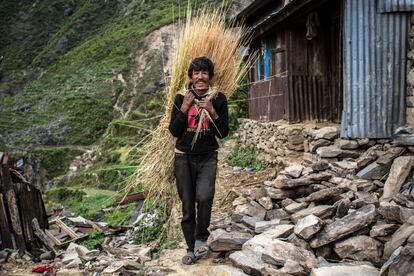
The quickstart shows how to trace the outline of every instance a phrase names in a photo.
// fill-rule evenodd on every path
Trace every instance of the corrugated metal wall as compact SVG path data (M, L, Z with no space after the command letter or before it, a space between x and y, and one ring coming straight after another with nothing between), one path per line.
M389 138L395 129L405 123L406 57L407 38L409 30L409 12L379 13L379 8L382 0L345 0L344 35L344 108L342 118L342 137L365 138ZM396 3L405 1L384 1L383 2Z

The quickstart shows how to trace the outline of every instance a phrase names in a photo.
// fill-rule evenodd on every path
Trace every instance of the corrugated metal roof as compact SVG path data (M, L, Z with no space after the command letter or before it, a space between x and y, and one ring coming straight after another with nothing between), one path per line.
M342 117L342 130L341 135L345 137L362 138L389 138L395 129L405 123L405 108L406 54L407 38L409 31L410 13L378 13L377 4L381 4L376 0L345 0L344 37L344 109Z
M382 13L389 12L401 12L414 11L414 0L378 0L378 11Z

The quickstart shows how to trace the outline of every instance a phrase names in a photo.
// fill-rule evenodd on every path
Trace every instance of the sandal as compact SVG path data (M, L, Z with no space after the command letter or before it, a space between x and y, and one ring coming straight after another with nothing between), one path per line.
M198 240L196 240L195 245L195 249L194 254L196 258L200 258L208 254L209 250L209 246L208 246L206 241Z
M187 251L187 253L184 257L183 255L182 262L182 264L187 265L191 265L191 264L195 263L196 259L195 255L193 251Z

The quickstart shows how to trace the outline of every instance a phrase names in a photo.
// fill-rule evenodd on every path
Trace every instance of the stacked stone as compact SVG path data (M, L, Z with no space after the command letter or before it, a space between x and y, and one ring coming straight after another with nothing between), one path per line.
M239 129L237 134L240 139L241 144L248 148L256 148L259 158L271 164L283 164L287 157L292 158L296 158L301 157L304 149L304 140L305 142L304 130L314 128L314 126L297 124L292 125L282 121L274 122L258 122L247 119L239 119Z
M223 252L231 252L229 258L233 265L243 270L247 275L379 275L407 275L414 272L414 230L414 162L413 149L408 136L404 138L405 143L397 142L402 136L396 135L393 145L385 141L355 140L335 140L338 134L337 130L328 135L326 130L308 133L306 137L313 137L309 142L309 148L322 138L333 144L319 147L315 150L318 161L305 166L299 164L287 167L271 181L267 181L257 187L248 189L233 202L235 210L231 217L225 218L212 224L212 232L209 242L212 251ZM341 154L326 154L329 150Z

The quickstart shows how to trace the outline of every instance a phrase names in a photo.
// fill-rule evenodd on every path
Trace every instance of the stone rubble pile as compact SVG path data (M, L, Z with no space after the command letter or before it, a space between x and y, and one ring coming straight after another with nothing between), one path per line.
M249 275L392 275L407 275L414 272L414 187L414 143L412 139L414 132L403 131L405 138L397 135L390 144L388 140L350 139L338 139L339 131L335 126L320 129L303 131L304 136L303 145L305 165L297 164L289 166L279 173L276 178L252 188L248 188L234 200L234 213L229 217L212 222L209 243L212 252L226 252L233 265Z
M134 244L134 239L141 227L148 228L157 223L159 210L154 208L144 212L142 207L143 205L143 199L136 204L132 212L128 227L123 227L129 230L123 231L118 231L107 235L103 243L94 247L98 249L89 250L84 246L79 244L81 239L71 243L67 246L53 247L46 249L39 249L42 251L32 255L28 252L21 252L14 250L5 249L0 251L0 275L7 275L23 273L16 268L49 268L56 272L56 275L72 275L73 271L78 271L80 275L142 275L144 263L152 260L154 250L156 247L156 243L140 244ZM78 228L66 227L71 229L75 233L79 233ZM52 273L44 275L55 275Z

